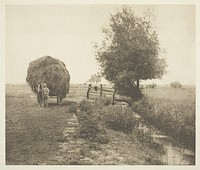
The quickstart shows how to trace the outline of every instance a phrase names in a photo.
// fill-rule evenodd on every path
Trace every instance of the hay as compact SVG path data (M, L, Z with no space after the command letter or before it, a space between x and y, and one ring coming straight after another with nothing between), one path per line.
M68 71L64 63L58 59L49 56L46 56L42 57L29 63L29 67L27 71L27 75L26 80L30 86L33 92L36 93L36 86L39 80L47 84L48 87L50 91L50 96L62 96L63 98L69 93L69 89L70 85L69 84L70 80L70 76Z

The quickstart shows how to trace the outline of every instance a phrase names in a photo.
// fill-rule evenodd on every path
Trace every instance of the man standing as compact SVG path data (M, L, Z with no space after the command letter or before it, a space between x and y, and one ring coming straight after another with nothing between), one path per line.
M48 100L49 90L46 84L44 84L43 93L43 97L44 107L48 107Z
M42 107L42 93L43 89L42 82L40 81L38 81L36 88L37 94L37 98L38 106L41 107Z

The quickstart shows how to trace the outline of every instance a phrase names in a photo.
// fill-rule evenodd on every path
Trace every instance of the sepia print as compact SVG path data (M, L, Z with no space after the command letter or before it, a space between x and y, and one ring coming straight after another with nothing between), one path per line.
M182 5L168 4L163 5L121 4L93 4L13 5L5 6L6 38L6 47L5 68L6 72L5 83L5 165L178 165L196 165L196 105L195 16L195 5L189 4Z

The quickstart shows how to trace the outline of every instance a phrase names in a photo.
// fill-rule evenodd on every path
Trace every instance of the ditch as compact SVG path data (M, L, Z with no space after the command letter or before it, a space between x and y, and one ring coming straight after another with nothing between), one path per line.
M195 155L194 151L188 149L183 146L183 145L164 133L155 128L153 125L148 125L148 122L144 121L140 115L136 114L138 119L139 119L139 126L138 128L142 130L146 133L147 132L151 134L153 141L163 145L164 148L166 152L161 158L161 162L164 164L171 165L195 165Z

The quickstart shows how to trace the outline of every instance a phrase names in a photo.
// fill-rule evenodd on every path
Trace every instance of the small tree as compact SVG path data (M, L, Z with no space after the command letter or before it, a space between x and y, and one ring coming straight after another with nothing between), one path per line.
M91 84L94 83L96 84L101 82L101 74L97 73L98 74L92 74L89 80L87 81L90 82Z
M111 16L109 25L103 28L103 33L105 34L105 38L101 46L96 45L97 53L97 59L100 64L102 68L102 73L108 81L115 84L115 88L123 94L133 97L136 97L140 95L139 84L140 80L154 79L161 78L165 71L166 64L165 60L159 57L161 51L156 31L152 27L149 17L151 13L147 13L144 17L137 17L132 10L127 8L123 8L122 10Z

